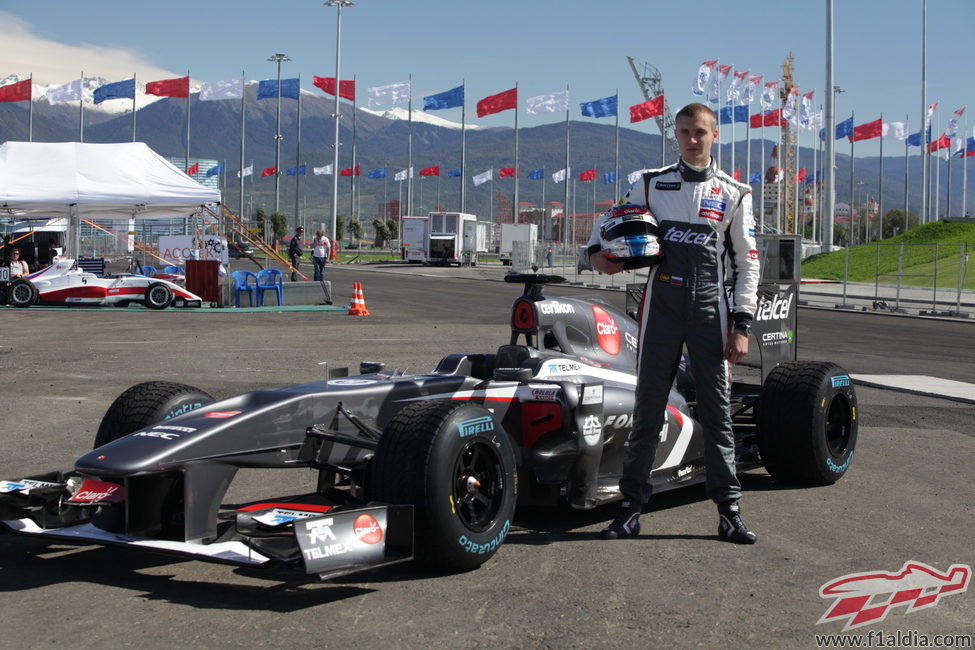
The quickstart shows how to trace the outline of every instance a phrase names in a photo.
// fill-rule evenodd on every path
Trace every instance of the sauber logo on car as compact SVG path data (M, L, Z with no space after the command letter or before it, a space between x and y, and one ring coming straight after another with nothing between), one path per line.
M383 531L378 521L372 515L364 513L357 516L353 524L353 532L359 540L367 544L376 544L383 540Z
M908 614L921 609L935 606L943 596L960 594L967 590L971 577L970 565L954 564L944 573L920 562L906 562L898 572L874 571L844 575L820 586L819 594L823 599L837 599L816 623L821 624L833 621L845 621L844 631L882 621L893 607L905 606Z
M611 355L617 355L620 350L620 331L613 317L607 312L599 306L593 305L592 309L595 321L597 340L600 347L607 353Z

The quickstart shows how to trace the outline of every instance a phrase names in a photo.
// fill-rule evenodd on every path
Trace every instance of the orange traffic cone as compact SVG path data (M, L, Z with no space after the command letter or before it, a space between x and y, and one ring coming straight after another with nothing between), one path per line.
M371 314L366 308L361 282L354 282L353 295L348 310L348 315L359 316L366 316Z

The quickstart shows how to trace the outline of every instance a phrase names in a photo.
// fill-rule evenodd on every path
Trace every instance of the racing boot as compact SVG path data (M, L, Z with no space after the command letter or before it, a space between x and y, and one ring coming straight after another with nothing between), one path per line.
M740 507L737 500L729 500L718 505L719 517L719 526L718 533L720 538L739 544L754 544L757 540L757 535L748 528L740 517Z
M619 539L638 536L640 529L640 524L639 519L642 509L639 503L627 500L621 503L621 510L611 523L600 532L601 539Z

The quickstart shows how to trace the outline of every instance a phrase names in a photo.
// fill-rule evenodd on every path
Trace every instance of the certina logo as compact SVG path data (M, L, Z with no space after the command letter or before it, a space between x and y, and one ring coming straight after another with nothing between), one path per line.
M489 432L494 430L494 422L492 416L483 416L466 420L458 423L458 429L460 437L465 437L485 432Z
M658 181L655 185L655 189L665 191L676 191L681 189L681 182L668 182Z
M593 305L592 310L594 316L596 329L597 341L600 347L607 353L611 355L617 355L620 350L620 331L613 317L599 306Z
M873 571L845 575L823 584L818 592L822 599L836 599L816 624L822 624L834 621L845 621L843 631L883 621L892 609L905 606L904 614L910 614L919 610L936 606L942 597L960 594L967 590L971 577L971 566L962 564L951 565L945 573L920 562L912 561L904 564L897 572Z
M793 339L793 330L788 330L783 332L769 332L762 335L761 339L763 344L772 345L786 343L791 343Z
M573 305L565 303L550 301L537 303L541 313L546 315L559 314L574 314L575 312Z
M356 517L353 524L353 532L359 540L367 544L376 544L383 540L383 532L381 527L377 520L371 515L367 513L363 513Z
M758 321L782 320L787 318L789 314L794 293L790 293L784 300L781 296L775 296L771 301L763 297L760 301L754 318Z
M669 227L664 236L665 241L695 245L706 245L714 232L699 232L692 229L683 230L676 227Z

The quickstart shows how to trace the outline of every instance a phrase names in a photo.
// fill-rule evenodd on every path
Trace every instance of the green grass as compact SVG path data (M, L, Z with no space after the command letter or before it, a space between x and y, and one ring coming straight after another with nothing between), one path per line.
M894 284L900 272L902 284L914 286L933 286L937 269L937 287L958 288L960 254L970 255L975 246L975 224L936 222L917 227L905 233L881 242L851 247L849 251L848 280L858 282L872 282L877 280L881 283ZM802 264L802 276L808 278L842 280L844 276L844 258L845 252L841 250L809 257ZM975 290L975 275L968 268L973 260L967 260L962 286Z

